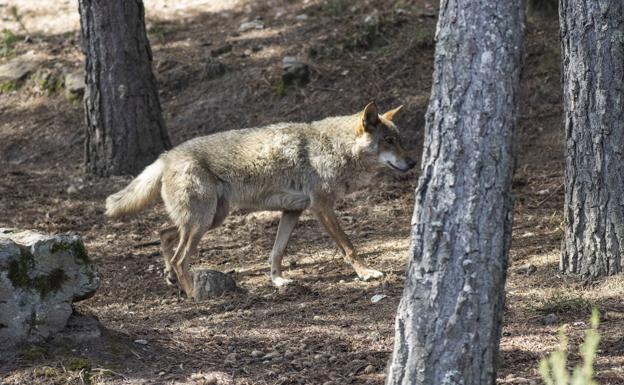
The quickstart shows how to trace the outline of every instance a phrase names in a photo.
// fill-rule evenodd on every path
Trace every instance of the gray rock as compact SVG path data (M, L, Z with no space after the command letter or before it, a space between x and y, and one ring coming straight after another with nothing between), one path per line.
M41 61L40 58L33 54L24 54L26 55L19 56L0 66L0 83L9 82L18 82L22 80L36 69Z
M239 27L239 31L241 32L245 32L254 29L264 29L265 27L264 23L258 20L255 20L251 21L242 23Z
M193 272L194 294L194 299L197 301L201 301L213 297L220 296L227 292L234 292L238 291L236 283L231 275L213 270L199 270Z
M66 74L64 80L65 89L68 97L81 97L84 95L85 83L85 78L84 71L80 70L72 72Z
M75 313L70 316L64 329L53 338L57 342L67 340L79 343L93 340L101 337L101 328L96 318L92 316L88 316Z
M224 45L219 47L211 50L211 56L213 57L217 57L230 52L232 51L233 47L231 44L226 44Z
M310 73L308 65L299 61L296 57L290 56L285 56L282 61L282 80L285 85L296 84L301 86L307 84L309 80Z
M216 60L207 60L204 66L204 69L202 73L202 80L211 80L219 77L226 73L226 66L222 63Z
M559 322L559 318L556 314L552 313L550 313L543 318L543 323L546 325L550 325L555 324Z
M11 345L21 342L37 342L49 337L64 329L72 312L72 303L92 296L101 283L95 266L88 256L80 237L67 235L47 235L31 231L20 231L13 229L0 229L0 346Z

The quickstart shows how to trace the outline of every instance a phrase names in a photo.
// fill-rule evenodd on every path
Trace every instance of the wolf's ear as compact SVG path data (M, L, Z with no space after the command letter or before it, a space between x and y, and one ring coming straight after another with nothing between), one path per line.
M375 102L370 102L372 103L367 104L361 114L361 120L357 127L356 132L358 136L363 134L368 131L379 123L378 109Z
M401 104L400 106L394 109L390 110L386 112L382 115L385 119L392 121L395 114L401 110L403 106Z

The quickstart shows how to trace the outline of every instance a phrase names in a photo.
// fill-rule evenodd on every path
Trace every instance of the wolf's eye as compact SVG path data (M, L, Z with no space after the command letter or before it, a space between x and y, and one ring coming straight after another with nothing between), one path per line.
M393 145L395 143L395 139L396 138L392 137L389 136L384 138L386 142L387 143L391 145Z

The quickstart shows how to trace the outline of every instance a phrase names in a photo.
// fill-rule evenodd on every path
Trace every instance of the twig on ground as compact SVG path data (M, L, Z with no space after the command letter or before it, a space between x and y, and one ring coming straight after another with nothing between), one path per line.
M151 241L144 242L136 244L135 244L131 247L136 248L140 248L152 246L157 246L161 244L160 240L153 240Z

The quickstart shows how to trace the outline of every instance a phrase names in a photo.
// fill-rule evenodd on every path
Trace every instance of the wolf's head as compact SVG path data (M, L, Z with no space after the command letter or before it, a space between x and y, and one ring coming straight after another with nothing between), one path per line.
M411 169L416 165L416 161L410 158L405 150L401 145L399 138L399 131L396 125L392 121L395 114L400 110L402 106L395 108L380 115L375 103L371 101L360 114L360 121L356 128L357 142L361 153L365 153L367 157L375 159L379 164L395 170L405 172Z

